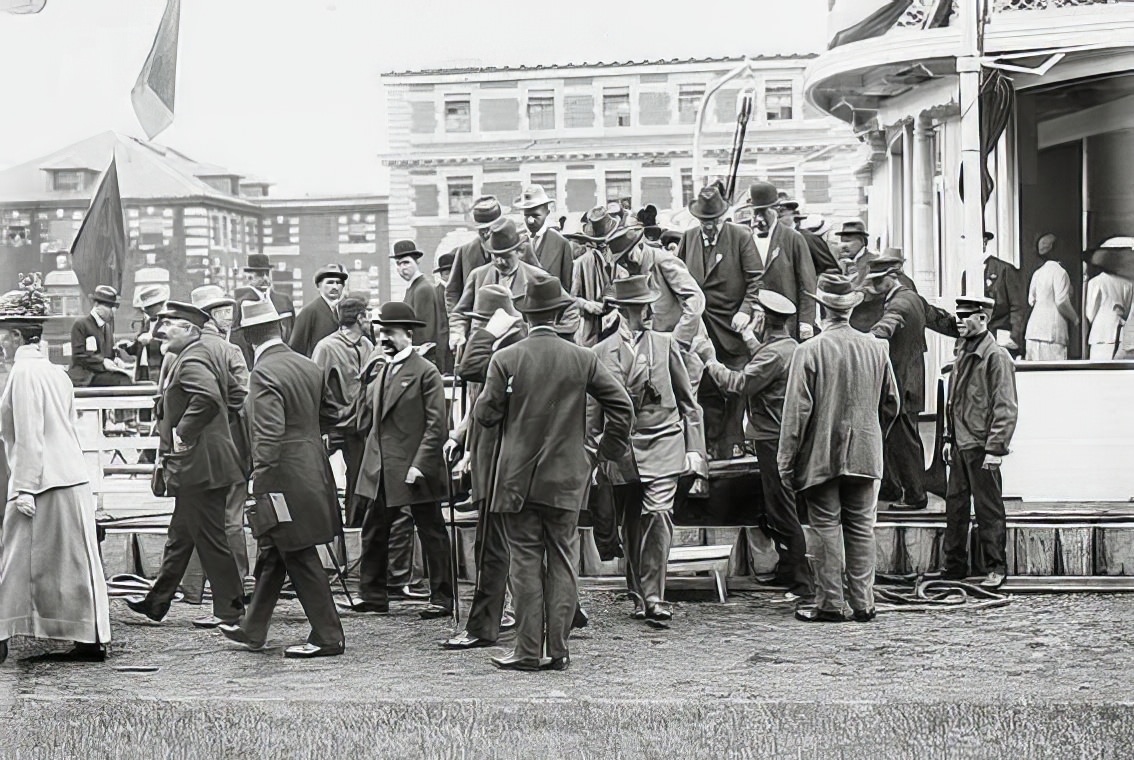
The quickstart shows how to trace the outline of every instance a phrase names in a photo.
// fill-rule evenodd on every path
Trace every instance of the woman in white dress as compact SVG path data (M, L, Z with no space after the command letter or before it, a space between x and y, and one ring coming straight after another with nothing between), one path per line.
M108 597L96 540L95 505L86 464L77 435L72 385L63 367L51 363L40 345L45 309L31 291L18 308L7 302L0 316L0 342L15 361L0 399L0 435L3 439L10 475L0 537L0 663L7 657L9 639L15 636L74 642L74 649L35 658L87 661L104 661L110 636Z
M1030 361L1057 361L1066 360L1069 340L1069 325L1076 326L1079 321L1071 302L1071 285L1069 275L1059 263L1049 257L1054 249L1056 237L1049 232L1040 238L1037 245L1039 255L1047 261L1033 273L1029 288L1028 301L1033 310L1027 324L1025 336L1026 346L1025 358Z

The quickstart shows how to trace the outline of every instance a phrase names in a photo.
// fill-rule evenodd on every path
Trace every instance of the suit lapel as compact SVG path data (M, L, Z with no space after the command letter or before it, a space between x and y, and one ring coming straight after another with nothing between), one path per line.
M727 249L727 239L729 236L729 228L723 224L719 232L711 255L709 268L705 275L706 280L715 271L716 267L723 259L723 251ZM702 247L704 243L702 236Z
M690 273L698 284L703 284L706 278L706 273L703 266L704 250L704 241L700 229L697 228L692 230L693 236L690 244L686 246L686 250L685 263Z
M767 261L763 264L766 272L769 268L781 253L781 229L778 223L770 236L769 243L769 252Z
M650 363L648 359L652 348L652 335L647 331L642 341L636 346L631 346L631 350L633 354L632 365L629 372L627 382L628 387L636 387L639 383L644 375L648 372Z
M411 355L387 384L385 374L383 375L384 393L382 416L386 415L410 386L415 385L420 370L415 360L415 355ZM385 373L390 372L390 367L386 367Z

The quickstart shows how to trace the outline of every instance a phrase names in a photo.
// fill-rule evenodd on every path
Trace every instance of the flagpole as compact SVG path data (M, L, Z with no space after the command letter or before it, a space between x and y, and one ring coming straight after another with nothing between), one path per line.
M960 0L961 39L962 49L956 64L959 77L959 98L961 110L961 164L963 172L962 234L959 252L965 273L968 295L983 295L983 237L984 203L982 187L980 115L979 91L981 71L979 38L982 0Z

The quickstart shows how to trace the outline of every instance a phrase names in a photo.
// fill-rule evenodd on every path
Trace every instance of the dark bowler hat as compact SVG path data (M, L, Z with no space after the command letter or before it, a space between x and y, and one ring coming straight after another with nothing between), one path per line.
M269 257L265 254L259 253L252 253L248 255L247 263L242 269L247 272L258 271L271 271L271 266Z
M440 255L437 259L433 271L437 273L449 271L454 267L455 255L453 252L448 252Z
M418 249L415 242L411 240L403 240L395 243L392 255L389 257L395 260L407 257L412 257L415 259L419 259L423 257L424 253Z
M904 258L902 257L900 249L889 248L881 255L868 261L868 272L865 277L868 279L876 279L900 272L904 264Z
M773 183L762 181L757 181L750 186L748 196L748 205L753 208L758 209L765 209L776 205L780 203L777 190Z
M474 224L479 228L486 228L503 215L499 201L493 196L482 196L475 201L472 207L472 213Z
M995 301L993 299L981 296L961 296L956 299L956 313L959 315L967 315L979 312L991 311L995 305Z
M167 301L163 309L159 312L157 316L162 319L174 319L187 321L198 327L202 327L210 319L210 315L205 311L189 303L173 301Z
M815 293L810 295L822 304L836 310L846 311L860 304L864 298L864 294L854 289L853 281L845 275L828 273L822 273L818 278Z
M335 263L321 267L316 273L314 277L315 284L318 285L325 279L337 279L344 283L350 278L343 265Z
M716 182L702 189L698 195L689 206L690 214L699 219L716 219L724 216L728 209L728 204L723 197L721 189Z
M840 237L859 236L866 239L868 235L865 224L862 220L854 219L843 222L841 229L835 234Z
M499 308L511 315L516 316L517 312L513 302L513 295L504 285L494 284L487 284L477 290L472 311L466 312L464 316L484 321L488 321Z
M606 289L604 295L604 301L615 305L642 305L652 303L660 298L661 293L652 287L649 275L635 275L613 281Z
M378 316L372 320L382 326L394 326L408 328L425 327L426 323L418 320L412 306L403 302L392 301L381 304Z
M120 297L118 291L113 287L106 285L98 285L90 295L90 299L95 302L117 307L120 303Z
M767 312L787 317L794 315L797 311L795 304L785 296L772 290L760 289L757 295L757 301L766 313Z
M491 223L489 227L489 237L487 242L482 245L489 255L502 255L518 249L524 242L514 222L507 218L502 217Z
M521 313L535 313L558 310L571 304L575 301L564 291L559 279L551 275L544 274L534 276L528 281L524 295L516 299L515 306Z

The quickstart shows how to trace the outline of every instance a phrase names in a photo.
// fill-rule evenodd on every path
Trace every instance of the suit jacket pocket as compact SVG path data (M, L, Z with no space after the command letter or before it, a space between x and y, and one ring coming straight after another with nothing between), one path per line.
M167 496L176 496L183 485L184 479L191 465L192 457L192 447L184 451L168 453L162 456L161 467L164 472L164 483Z

